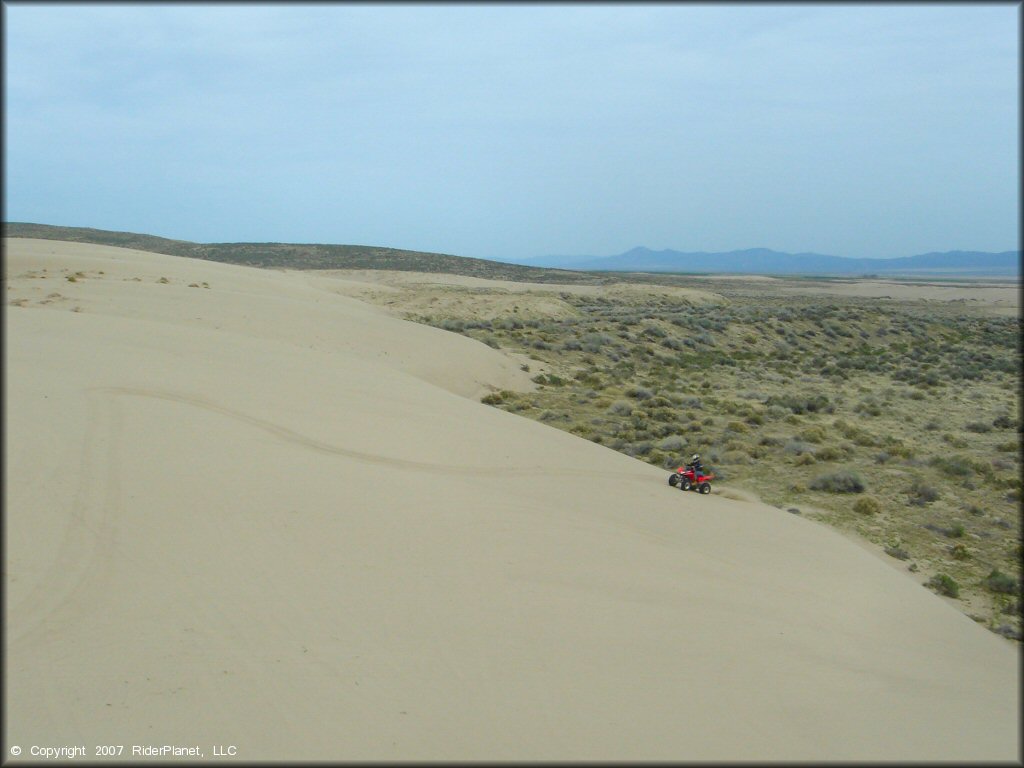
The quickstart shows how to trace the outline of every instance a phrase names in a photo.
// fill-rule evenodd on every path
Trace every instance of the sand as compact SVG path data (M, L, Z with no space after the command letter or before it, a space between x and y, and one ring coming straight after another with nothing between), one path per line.
M324 270L316 273L316 279L333 278L334 289L340 294L360 298L387 309L397 317L414 319L425 317L472 317L484 321L512 317L521 319L563 319L578 316L578 311L568 299L575 297L609 297L620 301L648 303L652 297L670 299L675 302L693 305L721 304L727 301L720 295L700 288L614 282L592 285L516 282L447 274L382 270Z
M242 761L357 760L924 760L1020 760L1017 646L977 625L947 602L837 533L817 523L744 499L686 494L668 486L665 472L590 442L477 402L490 389L530 386L515 359L464 337L405 322L336 290L336 278L261 270L82 244L6 239L5 249L5 754L34 745L125 745L195 745L211 760L215 747L233 745Z

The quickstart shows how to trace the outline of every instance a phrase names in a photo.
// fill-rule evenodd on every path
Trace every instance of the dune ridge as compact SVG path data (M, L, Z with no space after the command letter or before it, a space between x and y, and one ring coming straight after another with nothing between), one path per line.
M723 496L682 494L665 484L665 473L609 449L477 402L491 389L531 386L516 359L466 338L400 320L338 291L330 276L275 272L103 246L5 238L6 356L6 739L12 744L162 744L235 745L244 760L1020 760L1017 649L832 530L770 507Z

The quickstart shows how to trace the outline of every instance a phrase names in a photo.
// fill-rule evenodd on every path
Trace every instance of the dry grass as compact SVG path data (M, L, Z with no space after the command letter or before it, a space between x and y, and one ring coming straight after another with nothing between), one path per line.
M498 288L431 287L429 308L414 285L386 299L392 307L409 306L408 317L470 336L494 347L529 357L538 390L527 393L496 392L487 403L552 425L666 469L697 451L735 494L751 494L782 509L795 509L898 553L925 586L955 582L960 609L994 630L1017 637L1021 627L1019 595L993 590L985 579L994 569L1014 580L1020 576L1019 319L985 312L985 306L786 292L785 281L701 281L702 298L663 290L520 291L513 302Z

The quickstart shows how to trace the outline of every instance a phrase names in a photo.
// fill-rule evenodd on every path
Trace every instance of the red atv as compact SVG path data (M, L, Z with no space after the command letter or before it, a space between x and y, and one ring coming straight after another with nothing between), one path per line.
M695 477L695 473L693 469L688 467L678 467L676 472L671 475L668 481L671 486L678 487L684 491L691 490L695 490L703 494L709 494L711 490L711 486L710 482L715 477L713 473L701 474Z

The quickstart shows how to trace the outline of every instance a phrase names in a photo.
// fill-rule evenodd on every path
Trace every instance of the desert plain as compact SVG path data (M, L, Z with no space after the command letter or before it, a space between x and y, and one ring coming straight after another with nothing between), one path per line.
M210 759L215 745L231 745L245 762L317 760L1020 761L1019 645L979 624L890 560L819 520L789 512L724 483L707 497L670 488L662 465L494 405L543 391L558 363L403 318L435 310L446 282L463 289L453 300L472 301L465 278L367 282L366 275L260 269L81 243L9 238L4 240L5 412L4 555L5 757L16 744L30 761L29 746L98 745L198 745ZM716 307L715 285L688 288L562 286L544 312L554 318L574 295L632 292L685 297L689 307Z

